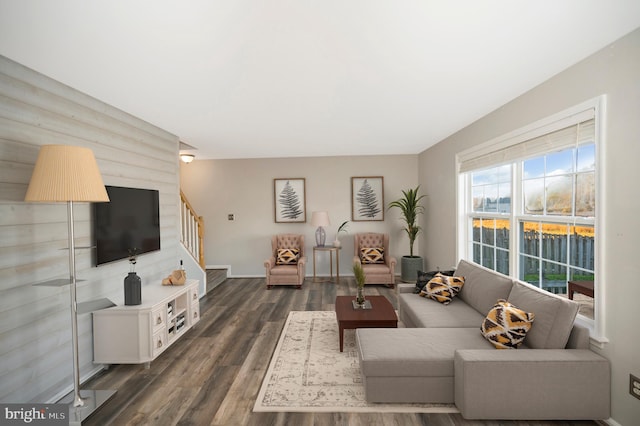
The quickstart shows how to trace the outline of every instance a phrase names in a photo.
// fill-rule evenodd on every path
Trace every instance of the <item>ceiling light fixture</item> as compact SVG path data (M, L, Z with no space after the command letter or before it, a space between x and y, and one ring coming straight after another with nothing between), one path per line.
M192 162L195 158L195 155L191 154L180 154L180 158L182 162L187 163L187 164Z

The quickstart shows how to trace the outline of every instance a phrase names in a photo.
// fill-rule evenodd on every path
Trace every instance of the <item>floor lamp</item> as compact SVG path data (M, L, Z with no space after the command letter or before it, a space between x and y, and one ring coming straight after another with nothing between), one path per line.
M90 149L82 147L59 145L43 145L40 150L27 191L25 198L26 202L67 202L68 231L71 320L72 341L73 349L73 368L74 390L72 407L83 407L90 406L97 409L95 398L81 396L79 371L77 315L75 249L73 207L74 202L109 202L108 196L93 153Z

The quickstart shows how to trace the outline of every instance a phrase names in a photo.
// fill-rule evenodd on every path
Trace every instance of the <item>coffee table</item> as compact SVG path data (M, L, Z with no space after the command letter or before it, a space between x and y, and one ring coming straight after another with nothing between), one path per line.
M354 309L352 303L355 296L336 296L335 309L339 329L340 353L343 349L344 329L371 328L397 328L398 318L392 305L385 296L368 296L365 298L371 302L372 309Z

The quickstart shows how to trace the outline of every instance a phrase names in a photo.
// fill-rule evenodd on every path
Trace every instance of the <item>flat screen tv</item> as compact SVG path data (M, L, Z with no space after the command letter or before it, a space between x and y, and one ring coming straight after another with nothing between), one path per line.
M105 186L111 202L93 203L93 233L95 249L95 262L96 266L122 259L128 258L130 251L140 254L160 250L159 192L155 190L110 186Z

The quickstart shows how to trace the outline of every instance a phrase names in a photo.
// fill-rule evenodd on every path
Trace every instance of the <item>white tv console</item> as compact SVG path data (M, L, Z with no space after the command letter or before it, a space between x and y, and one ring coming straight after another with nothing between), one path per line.
M117 306L93 312L94 356L94 363L115 364L127 364L150 363L195 324L200 320L198 290L199 280L190 279L182 286L147 285L142 287L142 304L129 306Z

